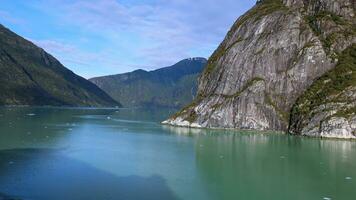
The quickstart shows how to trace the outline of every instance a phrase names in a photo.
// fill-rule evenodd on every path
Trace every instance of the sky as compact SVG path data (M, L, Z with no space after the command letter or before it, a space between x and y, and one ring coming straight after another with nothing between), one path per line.
M86 78L122 73L140 69L151 70L171 65L183 59L193 57L203 57L208 58L221 42L236 19L255 4L256 0L125 0L0 0L0 23L13 31L36 44L54 56L65 66L76 73Z

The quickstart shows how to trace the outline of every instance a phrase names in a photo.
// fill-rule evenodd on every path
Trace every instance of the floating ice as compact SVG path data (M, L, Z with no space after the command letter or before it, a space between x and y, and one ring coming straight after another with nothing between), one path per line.
M345 177L346 180L351 180L353 178L351 177Z
M331 200L331 198L327 197L323 197L323 200Z
M33 113L29 113L29 114L26 115L28 116L33 116L37 115Z

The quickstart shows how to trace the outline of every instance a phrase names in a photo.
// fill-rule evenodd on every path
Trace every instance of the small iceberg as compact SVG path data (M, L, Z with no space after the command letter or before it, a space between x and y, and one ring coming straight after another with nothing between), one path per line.
M31 113L25 115L29 116L35 116L37 114Z

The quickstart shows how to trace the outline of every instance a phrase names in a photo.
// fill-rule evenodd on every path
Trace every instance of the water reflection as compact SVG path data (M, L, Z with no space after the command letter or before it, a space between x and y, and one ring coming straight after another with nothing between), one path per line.
M6 194L0 193L0 200L22 200L20 198L12 196Z
M12 196L27 199L177 199L202 199L206 200L235 199L272 199L277 200L292 199L322 199L326 197L334 199L352 199L356 194L356 142L339 140L322 140L315 138L296 137L273 133L259 133L248 131L211 130L161 126L158 122L170 115L165 111L114 109L69 109L47 108L0 108L0 200Z
M57 152L47 149L13 149L11 150L4 150L0 151L0 190L10 194L16 194L19 198L28 199L50 200L77 199L91 199L95 200L100 199L153 199L151 200L162 199L173 200L178 199L167 185L165 179L158 175L154 175L147 177L135 176L135 175L119 177L93 167L85 163L67 157Z
M202 134L206 134L207 132L202 129L193 128L183 127L178 127L166 125L162 125L162 129L173 134L188 136L190 136Z
M218 199L317 199L321 199L325 196L337 199L351 199L356 195L356 191L352 187L356 187L356 183L344 180L356 176L354 159L356 158L356 143L351 141L346 141L324 140L295 137L275 134L270 135L264 134L225 134L221 135L210 135L210 137L197 137L196 150L196 161L200 174L210 191L214 191Z

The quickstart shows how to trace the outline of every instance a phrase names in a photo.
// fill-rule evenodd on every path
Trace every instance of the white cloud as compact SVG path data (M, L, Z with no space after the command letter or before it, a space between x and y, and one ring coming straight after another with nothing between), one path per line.
M51 13L59 18L62 23L73 25L83 30L99 35L109 41L112 46L111 50L116 48L122 51L126 51L132 55L132 62L123 61L124 58L118 56L115 62L123 64L136 63L138 66L144 64L135 61L145 61L145 66L151 66L160 67L172 64L177 61L184 58L194 56L209 56L222 40L226 33L237 17L250 7L256 1L236 0L170 0L130 1L104 0L78 0L74 1L66 0L47 0L37 5L44 11L53 12L53 9L47 10L54 7L57 13ZM69 46L55 47L56 43L47 43L45 47L51 49L58 51L75 51ZM94 56L90 59L100 59L95 62L99 62L101 58ZM77 60L81 60L81 53L77 52L78 56ZM86 53L84 57L92 57Z
M28 39L38 46L42 48L49 53L53 55L62 62L65 66L70 66L73 71L78 73L87 78L93 77L98 75L94 72L97 69L101 69L105 72L105 67L102 66L108 66L123 67L127 68L127 66L115 59L113 59L110 52L97 52L95 53L84 51L80 48L76 46L68 44L62 41L48 40L42 40ZM133 63L130 65L132 70L138 67L143 67L141 66L137 66ZM107 68L109 72L110 71L110 67Z

